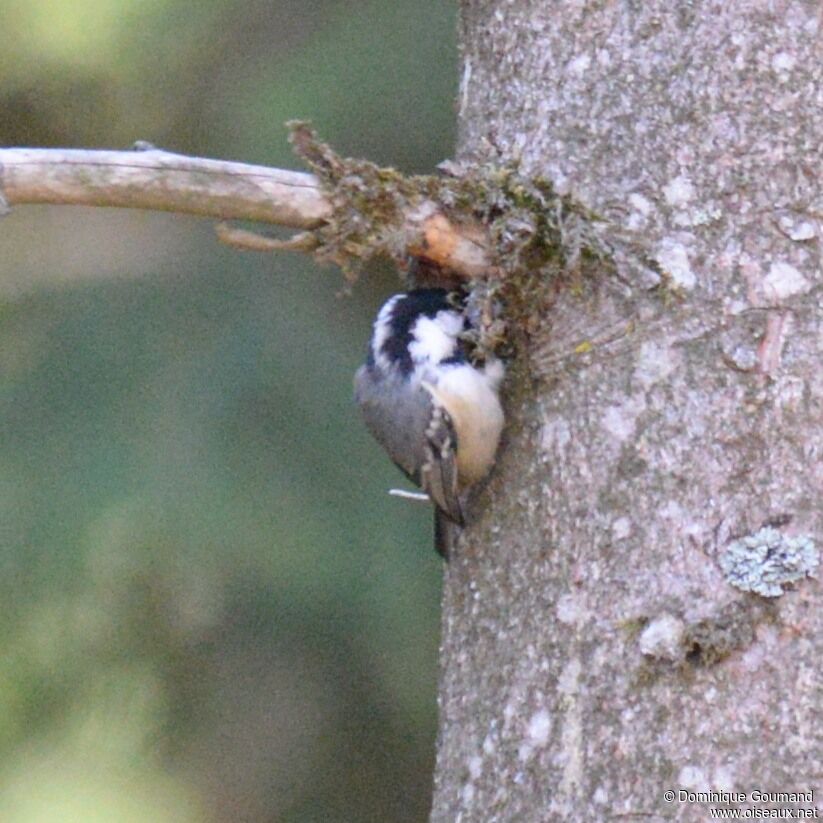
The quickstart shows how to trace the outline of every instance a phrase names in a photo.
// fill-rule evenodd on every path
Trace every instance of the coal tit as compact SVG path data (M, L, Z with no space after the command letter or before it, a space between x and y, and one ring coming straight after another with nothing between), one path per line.
M461 493L487 475L493 463L504 421L498 390L505 371L501 360L489 355L482 363L472 356L464 334L471 329L462 294L432 287L395 295L382 306L375 322L366 362L355 375L355 397L370 432L409 479L422 488L435 506L435 547L447 559L451 540L449 523L465 525Z

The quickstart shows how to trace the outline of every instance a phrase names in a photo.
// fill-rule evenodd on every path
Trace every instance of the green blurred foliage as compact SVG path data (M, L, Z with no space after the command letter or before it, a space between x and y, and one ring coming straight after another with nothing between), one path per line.
M385 489L402 481L364 431L351 404L351 381L378 305L397 284L394 274L373 266L350 297L340 297L341 275L294 257L247 255L218 246L207 223L182 217L82 209L20 208L0 224L0 820L4 823L127 821L418 821L427 818L434 747L440 563L431 549L429 511L387 497ZM0 33L0 141L5 145L123 147L140 138L178 151L294 167L282 123L308 117L337 149L414 171L427 170L452 152L455 82L454 7L438 0L388 3L333 0L190 4L169 0L6 0Z

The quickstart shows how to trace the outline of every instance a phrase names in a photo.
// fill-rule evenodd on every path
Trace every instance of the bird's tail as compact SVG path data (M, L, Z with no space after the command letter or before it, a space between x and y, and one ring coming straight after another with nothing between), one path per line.
M434 507L434 545L436 550L444 560L449 561L453 544L457 537L460 527L455 523L438 507Z

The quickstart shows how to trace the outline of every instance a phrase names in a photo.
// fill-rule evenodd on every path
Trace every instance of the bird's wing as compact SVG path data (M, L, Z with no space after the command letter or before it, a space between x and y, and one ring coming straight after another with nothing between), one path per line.
M432 402L432 416L425 432L424 451L424 459L420 474L420 485L439 509L451 520L460 525L464 525L464 518L458 494L457 438L453 421L446 409L439 403L435 393L430 391Z

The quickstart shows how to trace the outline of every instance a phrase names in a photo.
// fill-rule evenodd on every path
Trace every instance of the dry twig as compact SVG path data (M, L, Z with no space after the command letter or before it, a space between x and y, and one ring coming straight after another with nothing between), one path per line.
M333 216L333 203L317 176L308 173L180 155L140 144L135 151L9 148L0 150L0 206L47 204L137 208L197 215L226 221L241 220L273 224L303 230L291 240L279 241L227 226L217 230L221 239L232 245L266 251L279 249L314 250L309 232L323 227ZM484 273L490 267L486 236L478 225L457 224L446 217L436 203L426 199L409 206L400 228L406 253L426 259L464 278Z

